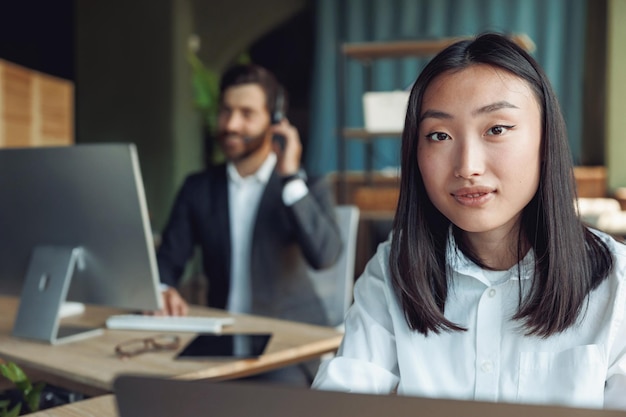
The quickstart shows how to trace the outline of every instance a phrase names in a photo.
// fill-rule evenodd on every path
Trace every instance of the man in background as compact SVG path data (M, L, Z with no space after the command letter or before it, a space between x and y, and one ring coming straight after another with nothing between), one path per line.
M321 301L308 278L307 265L319 269L331 266L337 259L341 250L341 238L334 214L334 202L330 187L325 180L307 178L300 164L302 147L297 129L284 117L286 98L283 90L271 73L258 65L238 65L227 71L221 79L217 140L226 158L226 163L188 176L178 194L157 253L161 281L168 287L163 292L165 313L173 315L187 315L187 304L175 288L196 246L201 247L204 273L208 281L207 305L235 312L260 315L324 325L326 320Z

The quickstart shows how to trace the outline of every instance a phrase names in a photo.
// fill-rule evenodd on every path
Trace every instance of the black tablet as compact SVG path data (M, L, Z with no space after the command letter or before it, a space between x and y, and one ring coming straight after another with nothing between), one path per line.
M200 334L196 338L192 339L178 355L176 359L221 358L252 358L260 356L264 351L271 337L271 334Z

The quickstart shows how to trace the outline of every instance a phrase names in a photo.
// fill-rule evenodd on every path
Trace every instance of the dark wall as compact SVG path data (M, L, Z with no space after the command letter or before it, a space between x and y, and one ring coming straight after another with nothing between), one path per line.
M587 3L587 20L585 52L584 89L583 111L584 117L583 121L581 163L583 165L605 165L605 147L606 129L605 125L606 105L606 73L607 69L606 62L607 56L606 45L607 5L605 0L596 0Z
M76 142L131 142L136 144L144 181L148 206L152 216L153 227L158 230L163 223L172 191L173 149L173 133L172 102L173 98L172 35L173 27L171 13L170 0L153 0L147 8L142 2L113 0L108 2L78 1L76 9L76 83L75 87L76 107Z
M303 145L303 154L307 150L310 116L310 99L313 64L314 38L314 9L309 5L251 45L249 52L252 61L261 65L273 72L289 93L289 106L288 117L291 123L298 128ZM304 154L302 160L306 160Z
M52 1L38 0L21 0L19 1L4 1L0 7L0 58L42 72L69 80L74 80L74 0L56 0Z

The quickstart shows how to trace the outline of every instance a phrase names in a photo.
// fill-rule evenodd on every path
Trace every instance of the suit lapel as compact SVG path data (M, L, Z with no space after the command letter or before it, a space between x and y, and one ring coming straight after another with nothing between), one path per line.
M214 181L213 185L213 195L211 199L211 206L210 215L214 219L211 223L213 230L212 234L217 237L217 239L220 243L219 248L222 259L230 259L231 244L230 239L231 235L230 230L230 221L228 195L228 184L225 166L217 172L219 173L213 177ZM230 264L227 271L230 276Z
M275 221L282 218L282 214L277 212L277 208L282 206L276 202L282 200L282 188L278 174L274 171L273 171L265 188L260 201L254 224L254 234L261 233L262 236L264 233L261 229L265 227L269 227L272 228L274 234L278 233L277 228L280 229L282 226ZM254 236L253 239L253 245L260 240Z
M211 305L220 308L224 308L227 302L230 285L231 266L230 262L231 254L231 240L228 199L228 184L227 180L226 167L223 165L216 168L213 175L210 175L210 183L207 192L209 199L209 206L206 214L209 220L205 223L208 230L205 231L205 236L210 236L211 243L210 245L212 264L222 266L220 273L215 273L210 292Z

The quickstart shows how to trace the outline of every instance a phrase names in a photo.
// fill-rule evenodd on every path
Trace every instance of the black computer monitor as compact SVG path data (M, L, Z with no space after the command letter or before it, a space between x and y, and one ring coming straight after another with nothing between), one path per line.
M56 343L77 339L77 335L87 335L79 330L61 327L57 313L65 300L140 310L161 309L158 271L156 264L153 239L136 148L133 144L108 143L104 144L84 144L60 147L17 148L0 150L0 294L20 295L20 304L13 331L13 335Z

